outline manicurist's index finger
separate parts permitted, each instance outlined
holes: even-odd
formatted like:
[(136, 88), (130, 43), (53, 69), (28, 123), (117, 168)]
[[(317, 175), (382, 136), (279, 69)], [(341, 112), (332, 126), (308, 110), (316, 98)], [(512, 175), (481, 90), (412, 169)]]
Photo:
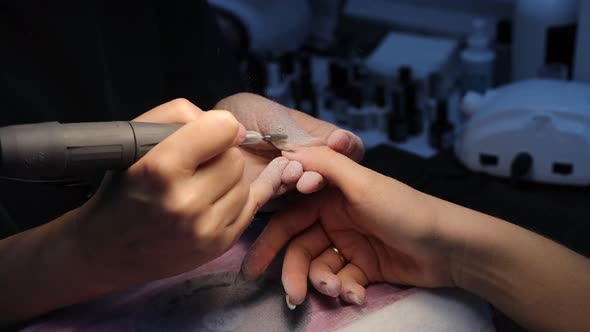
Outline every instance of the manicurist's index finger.
[(238, 144), (238, 134), (240, 130), (240, 125), (234, 117), (228, 111), (208, 111), (200, 116), (197, 120), (188, 123), (177, 130), (153, 148), (138, 162), (131, 168), (145, 167), (149, 170), (155, 171), (165, 177), (177, 177), (192, 176), (199, 166)]
[(139, 122), (166, 123), (186, 124), (199, 118), (204, 112), (198, 107), (187, 100), (182, 98), (178, 98), (158, 106), (142, 114), (133, 120)]

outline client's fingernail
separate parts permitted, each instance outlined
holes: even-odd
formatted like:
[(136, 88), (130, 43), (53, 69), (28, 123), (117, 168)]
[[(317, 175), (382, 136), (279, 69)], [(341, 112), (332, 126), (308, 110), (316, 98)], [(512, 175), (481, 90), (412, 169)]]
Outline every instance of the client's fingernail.
[(290, 298), (288, 294), (286, 296), (286, 301), (287, 305), (290, 310), (294, 310), (296, 307), (296, 305), (291, 303), (290, 300)]
[(286, 146), (282, 147), (282, 155), (286, 157), (287, 155), (295, 153), (301, 150), (302, 148), (301, 146), (292, 144), (288, 144), (290, 145), (284, 145)]
[(339, 294), (340, 290), (337, 284), (333, 282), (329, 281), (320, 281), (320, 286), (326, 294), (333, 297), (337, 297)]
[(359, 305), (362, 305), (364, 301), (363, 300), (359, 295), (351, 291), (350, 291), (346, 293), (346, 297), (349, 302)]
[(351, 139), (347, 132), (343, 130), (338, 130), (333, 133), (332, 134), (328, 139), (327, 145), (334, 150), (335, 150), (339, 152), (345, 152), (349, 150), (351, 142)]
[(277, 197), (278, 196), (285, 194), (289, 189), (289, 186), (286, 184), (282, 183), (279, 187), (279, 188), (276, 193)]

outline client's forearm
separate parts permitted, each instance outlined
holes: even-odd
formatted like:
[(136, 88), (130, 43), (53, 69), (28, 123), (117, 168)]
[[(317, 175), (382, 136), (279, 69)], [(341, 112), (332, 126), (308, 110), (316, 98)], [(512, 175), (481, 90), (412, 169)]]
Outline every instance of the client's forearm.
[(94, 274), (86, 265), (79, 252), (78, 246), (66, 227), (69, 218), (73, 217), (77, 211), (72, 211), (45, 225), (10, 237), (0, 241), (0, 284), (2, 289), (0, 299), (0, 326), (24, 320), (52, 310), (61, 307), (94, 297), (109, 291), (109, 286), (98, 283)]
[(454, 234), (449, 234), (458, 245), (453, 257), (454, 279), (458, 286), (481, 296), (530, 331), (590, 331), (590, 260), (550, 240), (512, 224), (444, 201), (439, 212), (440, 220), (448, 221), (452, 226), (448, 228)]

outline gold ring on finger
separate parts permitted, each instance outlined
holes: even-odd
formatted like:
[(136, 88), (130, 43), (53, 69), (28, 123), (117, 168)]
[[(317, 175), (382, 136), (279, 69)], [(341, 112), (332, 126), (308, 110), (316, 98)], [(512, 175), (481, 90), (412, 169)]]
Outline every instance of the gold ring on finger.
[(342, 264), (345, 265), (347, 261), (346, 259), (340, 251), (335, 247), (330, 248), (335, 252), (341, 261)]

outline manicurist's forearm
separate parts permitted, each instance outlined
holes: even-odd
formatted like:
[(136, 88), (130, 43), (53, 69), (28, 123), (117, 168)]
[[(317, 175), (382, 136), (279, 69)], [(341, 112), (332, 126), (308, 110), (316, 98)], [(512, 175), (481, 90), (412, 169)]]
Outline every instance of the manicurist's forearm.
[(25, 320), (57, 308), (85, 300), (99, 295), (111, 290), (112, 286), (99, 283), (95, 274), (89, 268), (80, 254), (78, 247), (74, 239), (69, 233), (69, 219), (75, 217), (76, 209), (55, 220), (42, 226), (13, 236), (0, 241), (0, 284), (2, 289), (0, 299), (0, 326)]
[(453, 257), (453, 273), (456, 285), (484, 298), (524, 327), (532, 331), (590, 331), (590, 260), (550, 240), (510, 223), (447, 202), (439, 201), (438, 217), (440, 222), (450, 224), (448, 234), (457, 245)]

